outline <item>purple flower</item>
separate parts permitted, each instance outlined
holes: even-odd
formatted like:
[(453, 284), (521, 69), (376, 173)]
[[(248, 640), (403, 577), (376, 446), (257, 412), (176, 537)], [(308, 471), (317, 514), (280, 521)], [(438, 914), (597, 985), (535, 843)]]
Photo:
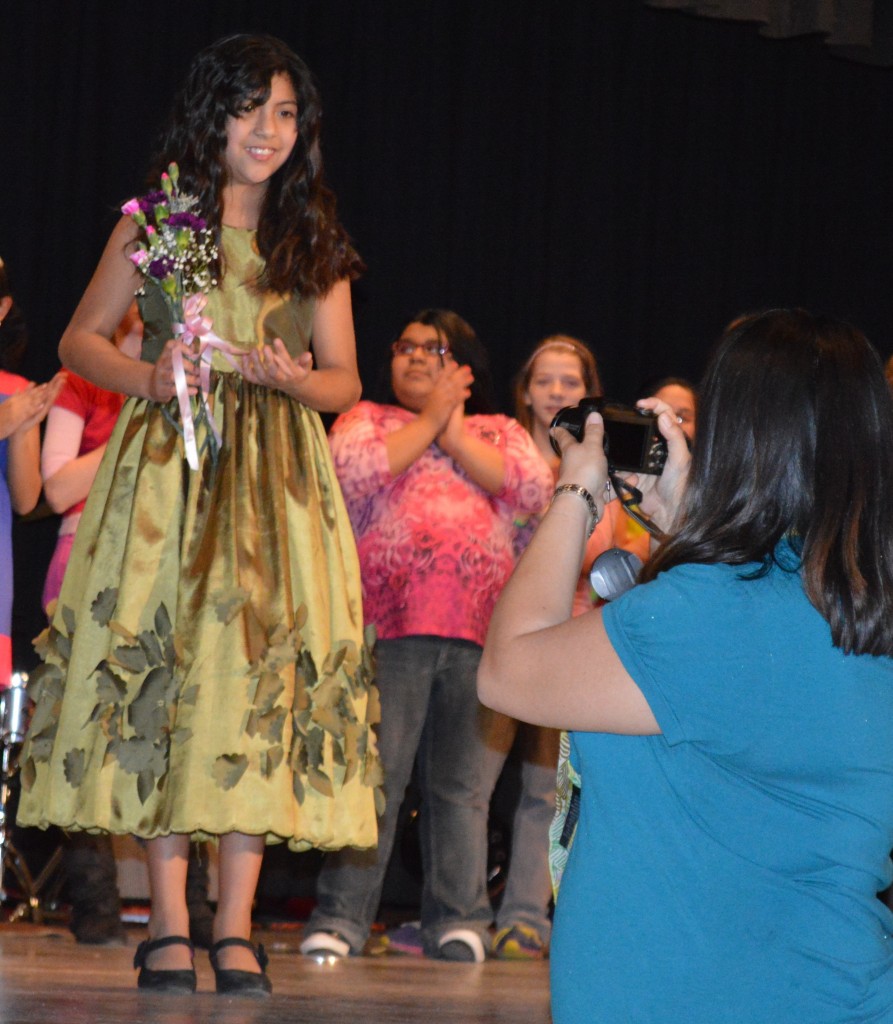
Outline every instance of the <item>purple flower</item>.
[(139, 206), (142, 211), (147, 214), (152, 214), (157, 205), (163, 205), (167, 203), (168, 198), (164, 191), (160, 190), (156, 190), (146, 194), (138, 199)]
[(174, 265), (172, 260), (165, 258), (158, 258), (151, 261), (148, 266), (148, 272), (150, 276), (158, 280), (162, 280), (174, 271)]
[(206, 221), (202, 218), (186, 211), (171, 214), (167, 221), (168, 225), (173, 228), (187, 228), (197, 232), (206, 228)]

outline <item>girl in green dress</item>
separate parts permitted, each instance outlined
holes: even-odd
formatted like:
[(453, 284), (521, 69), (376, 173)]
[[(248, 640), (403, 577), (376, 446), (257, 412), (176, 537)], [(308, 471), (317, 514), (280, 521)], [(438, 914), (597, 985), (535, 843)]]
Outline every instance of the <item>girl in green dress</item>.
[[(129, 217), (118, 223), (59, 347), (64, 364), (96, 384), (128, 395), (83, 515), (34, 688), (35, 713), (22, 760), (20, 823), (139, 835), (147, 840), (152, 907), (148, 940), (136, 953), (140, 987), (188, 992), (196, 988), (184, 891), (189, 838), (219, 838), (219, 897), (211, 958), (218, 992), (269, 993), (262, 952), (250, 945), (251, 911), (265, 842), (287, 841), (293, 849), (375, 846), (380, 773), (371, 725), (378, 714), (363, 623), (356, 551), (318, 412), (348, 410), (360, 397), (349, 283), (362, 267), (339, 222), (320, 168), (318, 98), (307, 68), (282, 42), (266, 36), (235, 36), (215, 43), (196, 58), (176, 103), (156, 164), (179, 163), (181, 190), (198, 196), (193, 212), (206, 219), (220, 249), (204, 314), (231, 348), (229, 361), (214, 351), (206, 404), (220, 434), (216, 444), (199, 396), (198, 344), (179, 337), (159, 287), (149, 279), (139, 300), (145, 327), (141, 361), (126, 358), (109, 340), (141, 282), (131, 257), (144, 236)], [(180, 359), (194, 416), (199, 468), (187, 466), (174, 370)]]

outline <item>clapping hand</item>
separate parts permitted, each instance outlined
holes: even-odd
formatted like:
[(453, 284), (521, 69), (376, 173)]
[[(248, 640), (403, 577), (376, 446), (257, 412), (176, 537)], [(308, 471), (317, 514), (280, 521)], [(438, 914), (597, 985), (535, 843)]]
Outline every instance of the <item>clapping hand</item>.
[(448, 361), (437, 376), (430, 394), (419, 414), (433, 423), (436, 433), (436, 439), (445, 451), (451, 439), (455, 440), (457, 433), (463, 429), (464, 413), (464, 405), (470, 394), (470, 389), (474, 379), (470, 367)]
[(49, 382), (41, 384), (29, 383), (26, 388), (12, 395), (0, 405), (0, 439), (26, 432), (39, 423), (46, 417), (66, 379), (65, 371), (60, 371)]
[(308, 351), (296, 357), (291, 356), (281, 339), (277, 337), (271, 345), (264, 345), (253, 349), (243, 357), (241, 369), (244, 377), (252, 383), (283, 391), (298, 399), (300, 387), (306, 380), (313, 368), (313, 355)]

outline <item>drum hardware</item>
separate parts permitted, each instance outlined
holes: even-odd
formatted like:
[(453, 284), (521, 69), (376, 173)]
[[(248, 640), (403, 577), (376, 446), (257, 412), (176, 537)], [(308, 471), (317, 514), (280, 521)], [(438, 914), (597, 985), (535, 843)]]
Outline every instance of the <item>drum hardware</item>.
[[(10, 899), (19, 899), (18, 905), (3, 915), (7, 921), (16, 921), (27, 917), (35, 923), (42, 923), (47, 912), (56, 909), (61, 882), (62, 847), (58, 846), (37, 875), (33, 876), (24, 858), (11, 841), (14, 788), (14, 783), (19, 767), (19, 758), (26, 733), (30, 707), (26, 686), (29, 677), (24, 673), (12, 673), (10, 687), (0, 692), (0, 907)], [(7, 879), (14, 880), (14, 889), (6, 890)]]

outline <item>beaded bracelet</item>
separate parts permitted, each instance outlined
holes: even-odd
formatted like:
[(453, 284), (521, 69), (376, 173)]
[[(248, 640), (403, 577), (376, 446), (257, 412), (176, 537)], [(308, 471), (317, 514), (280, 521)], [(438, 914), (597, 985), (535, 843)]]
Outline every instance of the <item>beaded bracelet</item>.
[(577, 495), (586, 502), (591, 519), (591, 523), (587, 533), (587, 537), (591, 536), (600, 520), (598, 508), (592, 495), (586, 488), (581, 485), (575, 484), (562, 484), (556, 488), (553, 494), (552, 499), (563, 493), (571, 493)]

